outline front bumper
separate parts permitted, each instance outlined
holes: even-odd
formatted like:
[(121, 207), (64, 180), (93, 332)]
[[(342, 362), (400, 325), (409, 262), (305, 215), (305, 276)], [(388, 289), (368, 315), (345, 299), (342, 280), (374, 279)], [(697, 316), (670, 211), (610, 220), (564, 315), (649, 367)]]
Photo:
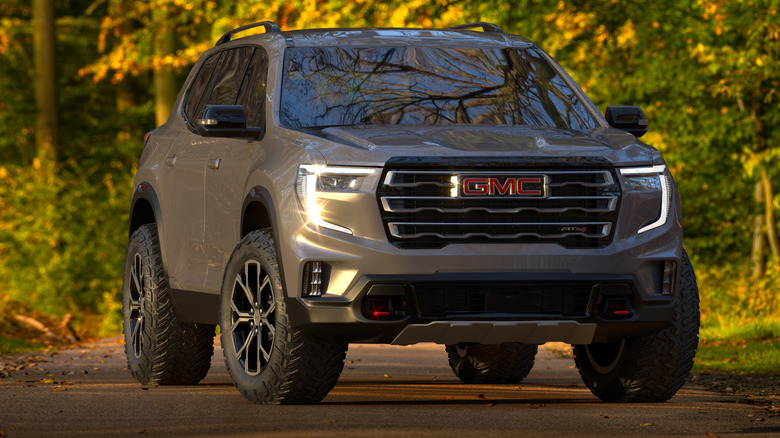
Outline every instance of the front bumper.
[[(345, 200), (338, 223), (350, 223), (355, 235), (307, 226), (297, 211), (284, 219), (285, 227), (295, 227), (295, 232), (286, 231), (281, 235), (294, 235), (294, 239), (278, 240), (288, 313), (293, 327), (320, 336), (352, 342), (406, 344), (429, 342), (448, 344), (464, 342), (486, 343), (521, 342), (536, 344), (553, 341), (581, 344), (609, 341), (642, 334), (665, 327), (671, 319), (674, 311), (674, 293), (663, 295), (664, 263), (672, 261), (679, 269), (682, 252), (682, 223), (677, 198), (666, 225), (641, 234), (636, 234), (639, 199), (626, 196), (622, 199), (612, 243), (602, 248), (567, 248), (555, 243), (455, 243), (436, 249), (401, 249), (388, 242), (373, 193), (369, 192)], [(304, 265), (312, 260), (327, 264), (330, 270), (329, 281), (321, 297), (304, 297)], [(377, 296), (403, 300), (404, 310), (391, 320), (374, 320), (366, 315), (365, 300)], [(621, 307), (620, 315), (610, 313), (609, 306), (616, 301)], [(544, 301), (551, 296), (561, 300), (559, 308)], [(537, 302), (536, 306), (526, 307), (522, 302)]]

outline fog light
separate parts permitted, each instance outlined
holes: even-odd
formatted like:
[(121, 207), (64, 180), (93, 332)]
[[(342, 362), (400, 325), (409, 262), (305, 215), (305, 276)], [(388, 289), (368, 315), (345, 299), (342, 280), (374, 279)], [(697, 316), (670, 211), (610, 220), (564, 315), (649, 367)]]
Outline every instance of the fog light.
[(666, 261), (664, 264), (663, 278), (662, 285), (662, 295), (668, 296), (673, 294), (675, 286), (676, 268), (676, 261)]
[(330, 269), (329, 265), (320, 261), (313, 261), (304, 263), (302, 282), (302, 296), (317, 297), (322, 295), (327, 289), (327, 286)]

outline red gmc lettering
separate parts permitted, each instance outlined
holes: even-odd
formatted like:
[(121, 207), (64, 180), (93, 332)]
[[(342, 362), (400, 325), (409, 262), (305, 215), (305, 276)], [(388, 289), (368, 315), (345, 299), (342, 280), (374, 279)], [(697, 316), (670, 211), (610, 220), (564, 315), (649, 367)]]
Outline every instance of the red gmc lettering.
[(517, 189), (516, 193), (526, 195), (540, 195), (542, 194), (541, 190), (525, 190), (522, 186), (526, 183), (540, 183), (542, 182), (541, 178), (535, 177), (537, 178), (521, 178), (517, 179)]
[(497, 178), (489, 178), (490, 182), (490, 194), (507, 195), (511, 195), (516, 193), (515, 188), (515, 180), (511, 178), (507, 178), (502, 185)]
[(487, 195), (489, 191), (488, 178), (466, 178), (463, 182), (463, 186), (464, 194), (469, 195)]
[(465, 178), (462, 183), (464, 195), (494, 195), (503, 196), (520, 195), (537, 196), (542, 195), (542, 189), (526, 189), (525, 184), (542, 184), (544, 180), (540, 177), (516, 178), (505, 178), (502, 183), (501, 179), (493, 177), (486, 178)]

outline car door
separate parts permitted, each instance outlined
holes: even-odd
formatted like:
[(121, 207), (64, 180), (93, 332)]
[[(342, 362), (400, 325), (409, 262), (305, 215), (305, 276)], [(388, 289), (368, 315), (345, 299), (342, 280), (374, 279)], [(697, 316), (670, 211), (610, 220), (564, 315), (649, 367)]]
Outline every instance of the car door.
[(205, 214), (206, 210), (206, 177), (209, 170), (219, 169), (220, 162), (217, 151), (234, 144), (245, 144), (247, 140), (199, 136), (194, 126), (206, 105), (226, 105), (235, 103), (252, 48), (225, 49), (207, 59), (193, 82), (183, 108), (188, 129), (182, 129), (173, 144), (166, 160), (168, 185), (172, 189), (168, 193), (164, 219), (166, 227), (166, 248), (170, 248), (168, 259), (168, 275), (171, 288), (192, 291), (207, 291), (204, 284), (208, 268), (207, 260), (212, 257), (206, 236)]
[(175, 126), (180, 128), (164, 161), (159, 182), (162, 210), (162, 225), (164, 229), (162, 246), (166, 249), (166, 269), (171, 289), (192, 290), (201, 290), (205, 275), (205, 251), (203, 245), (203, 238), (205, 226), (204, 215), (204, 179), (205, 165), (208, 159), (208, 151), (202, 138), (195, 134), (192, 126), (187, 127), (187, 120), (194, 121), (205, 102), (224, 53), (220, 52), (212, 55), (203, 62), (187, 92), (183, 106), (185, 123), (178, 120), (173, 122)]
[[(224, 270), (232, 251), (239, 241), (243, 200), (245, 195), (245, 188), (250, 164), (263, 157), (262, 139), (234, 139), (215, 144), (210, 149), (211, 153), (205, 179), (205, 239), (207, 272), (204, 286), (206, 290), (216, 291), (220, 289)], [(264, 127), (266, 82), (268, 58), (265, 50), (261, 47), (242, 49), (241, 56), (246, 56), (250, 59), (235, 100), (231, 104), (243, 105), (247, 116), (247, 126)]]

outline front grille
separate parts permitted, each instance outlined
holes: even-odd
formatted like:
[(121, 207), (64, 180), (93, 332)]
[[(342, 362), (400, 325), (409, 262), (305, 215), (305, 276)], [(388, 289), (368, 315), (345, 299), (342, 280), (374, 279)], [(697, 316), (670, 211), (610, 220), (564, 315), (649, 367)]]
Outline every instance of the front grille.
[(559, 317), (571, 318), (588, 316), (588, 305), (595, 285), (591, 283), (579, 283), (565, 284), (544, 282), (546, 283), (508, 284), (418, 284), (414, 286), (414, 291), (419, 308), (420, 317), (453, 317), (478, 314), (508, 314), (512, 316)]
[[(451, 243), (557, 243), (568, 248), (596, 248), (608, 245), (612, 238), (621, 191), (610, 169), (586, 170), (498, 170), (494, 171), (386, 169), (378, 194), (381, 213), (389, 241), (400, 248), (439, 248)], [(503, 181), (507, 179), (538, 179), (546, 182), (546, 187), (536, 184), (529, 184), (529, 195), (506, 192), (502, 194), (466, 196), (463, 192), (462, 182), (485, 177)]]

